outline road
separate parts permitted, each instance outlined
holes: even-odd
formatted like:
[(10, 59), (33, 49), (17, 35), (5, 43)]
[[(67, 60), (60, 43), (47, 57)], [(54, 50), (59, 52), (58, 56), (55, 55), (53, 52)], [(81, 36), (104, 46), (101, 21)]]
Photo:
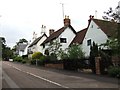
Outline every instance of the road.
[(79, 73), (75, 73), (62, 70), (47, 69), (42, 67), (37, 68), (33, 66), (21, 64), (16, 63), (12, 62), (3, 61), (2, 66), (3, 77), (2, 82), (3, 80), (3, 87), (1, 88), (62, 88), (66, 89), (77, 88), (117, 88), (119, 87), (117, 79), (110, 78), (97, 76), (95, 75), (90, 75)]

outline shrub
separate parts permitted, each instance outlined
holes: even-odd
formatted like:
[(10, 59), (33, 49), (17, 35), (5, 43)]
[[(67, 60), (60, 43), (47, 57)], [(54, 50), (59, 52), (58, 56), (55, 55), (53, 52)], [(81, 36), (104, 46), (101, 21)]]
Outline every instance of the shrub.
[(23, 65), (25, 62), (26, 64), (26, 60), (22, 60)]
[(70, 59), (83, 59), (85, 56), (85, 54), (82, 50), (81, 46), (76, 44), (72, 45), (72, 46), (68, 48), (68, 52), (67, 52), (69, 60)]
[(38, 61), (38, 65), (44, 65), (45, 64), (46, 56), (41, 56), (39, 60)]
[(98, 46), (97, 43), (96, 45), (94, 41), (92, 45), (90, 48), (90, 68), (91, 68), (93, 73), (96, 73), (95, 61), (95, 57), (98, 57), (99, 52), (98, 54), (99, 49), (98, 51)]
[(35, 65), (36, 64), (36, 60), (32, 60), (31, 59), (30, 64)]
[(108, 73), (110, 76), (120, 78), (120, 67), (115, 66), (117, 67), (110, 66), (112, 67), (109, 67), (108, 72)]
[(22, 57), (18, 56), (14, 58), (14, 61), (16, 61), (20, 62), (24, 59)]
[(44, 55), (40, 52), (34, 52), (36, 53), (32, 54), (32, 59), (40, 59), (41, 55), (42, 56)]

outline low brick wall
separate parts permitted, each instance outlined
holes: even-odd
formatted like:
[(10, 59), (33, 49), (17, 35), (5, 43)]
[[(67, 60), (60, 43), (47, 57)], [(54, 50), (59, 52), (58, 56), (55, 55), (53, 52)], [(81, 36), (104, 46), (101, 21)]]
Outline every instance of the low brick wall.
[(45, 64), (45, 67), (50, 68), (60, 69), (64, 69), (64, 68), (63, 64)]
[(117, 56), (112, 56), (112, 62), (114, 66), (115, 64), (115, 66), (119, 64), (120, 62), (119, 57)]

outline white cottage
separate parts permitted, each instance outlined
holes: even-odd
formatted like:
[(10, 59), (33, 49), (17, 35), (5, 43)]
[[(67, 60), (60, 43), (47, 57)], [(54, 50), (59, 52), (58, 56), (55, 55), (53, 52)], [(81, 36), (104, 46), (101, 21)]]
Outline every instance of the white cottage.
[(31, 54), (36, 53), (34, 52), (39, 52), (43, 53), (43, 47), (41, 46), (41, 42), (42, 43), (46, 40), (47, 36), (45, 33), (44, 34), (36, 39), (29, 45), (28, 49), (28, 53)]
[(45, 50), (49, 47), (49, 43), (52, 41), (56, 40), (62, 45), (61, 48), (63, 50), (64, 50), (69, 47), (70, 44), (76, 35), (76, 31), (74, 29), (71, 25), (71, 22), (68, 16), (66, 18), (65, 16), (64, 22), (64, 26), (55, 32), (53, 31), (55, 30), (50, 30), (50, 34), (52, 34), (41, 44), (44, 46), (44, 50)]
[(25, 52), (25, 48), (27, 47), (28, 43), (26, 42), (27, 43), (23, 42), (25, 43), (18, 43), (17, 48), (16, 46), (17, 50), (16, 48), (16, 54), (20, 56), (26, 55), (24, 54)]
[(84, 51), (86, 56), (89, 56), (90, 52), (90, 47), (94, 41), (96, 43), (99, 45), (100, 45), (106, 42), (109, 38), (109, 37), (113, 36), (113, 33), (115, 33), (117, 28), (117, 23), (103, 20), (96, 19), (95, 20), (93, 16), (90, 16), (90, 19), (88, 21), (88, 27), (78, 32), (77, 33), (76, 37), (74, 39), (71, 43), (71, 44), (76, 43), (80, 44), (82, 46), (83, 50)]

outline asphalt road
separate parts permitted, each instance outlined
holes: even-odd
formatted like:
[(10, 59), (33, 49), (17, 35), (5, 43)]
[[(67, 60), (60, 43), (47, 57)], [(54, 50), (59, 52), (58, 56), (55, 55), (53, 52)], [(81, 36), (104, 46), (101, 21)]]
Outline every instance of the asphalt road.
[(119, 88), (118, 80), (116, 79), (111, 78), (103, 77), (92, 75), (85, 74), (79, 73), (75, 73), (66, 71), (58, 70), (54, 70), (43, 68), (41, 67), (37, 68), (33, 66), (32, 67), (28, 65), (19, 64), (17, 63), (4, 61), (2, 65), (3, 78), (2, 79), (3, 84), (2, 88), (64, 88), (66, 90), (66, 89), (77, 88), (110, 88)]

